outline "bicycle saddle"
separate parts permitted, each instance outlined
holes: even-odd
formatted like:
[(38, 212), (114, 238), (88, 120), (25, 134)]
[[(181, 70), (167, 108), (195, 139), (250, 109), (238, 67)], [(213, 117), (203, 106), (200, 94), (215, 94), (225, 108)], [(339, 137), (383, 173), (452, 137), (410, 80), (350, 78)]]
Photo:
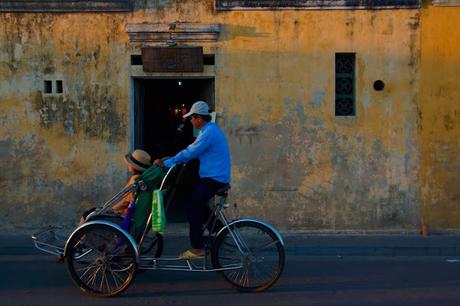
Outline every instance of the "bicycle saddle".
[(221, 196), (226, 196), (228, 195), (228, 191), (231, 187), (231, 185), (229, 184), (226, 185), (217, 190), (216, 195)]

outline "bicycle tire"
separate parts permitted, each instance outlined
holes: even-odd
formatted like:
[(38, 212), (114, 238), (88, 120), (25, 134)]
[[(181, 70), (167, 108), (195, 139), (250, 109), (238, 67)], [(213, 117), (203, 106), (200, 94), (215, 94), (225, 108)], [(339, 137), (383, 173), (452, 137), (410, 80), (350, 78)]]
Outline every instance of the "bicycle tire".
[(79, 229), (68, 241), (65, 255), (66, 261), (67, 269), (72, 280), (82, 292), (90, 295), (102, 297), (108, 297), (118, 295), (128, 288), (134, 279), (137, 267), (136, 258), (136, 254), (134, 248), (125, 234), (117, 229), (108, 225), (102, 224), (92, 224)]
[(217, 237), (211, 254), (212, 258), (212, 263), (214, 268), (224, 268), (237, 265), (241, 265), (240, 269), (225, 270), (219, 272), (223, 279), (239, 291), (246, 292), (261, 292), (271, 287), (279, 278), (283, 272), (285, 261), (285, 254), (284, 247), (275, 232), (265, 225), (255, 221), (245, 220), (230, 225), (239, 235), (244, 242), (244, 255), (240, 252), (228, 228), (225, 228)]

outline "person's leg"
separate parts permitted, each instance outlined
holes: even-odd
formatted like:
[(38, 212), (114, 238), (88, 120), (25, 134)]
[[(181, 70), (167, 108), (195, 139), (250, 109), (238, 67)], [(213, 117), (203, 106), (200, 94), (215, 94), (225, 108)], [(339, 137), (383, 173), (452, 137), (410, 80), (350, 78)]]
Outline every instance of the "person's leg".
[(191, 245), (193, 249), (202, 249), (205, 242), (203, 238), (203, 224), (205, 220), (205, 216), (204, 212), (207, 206), (208, 202), (218, 189), (224, 185), (216, 181), (208, 179), (204, 179), (199, 182), (197, 187), (193, 190), (189, 204), (187, 208), (187, 214), (190, 226), (190, 239)]
[(207, 228), (209, 232), (217, 233), (219, 230), (223, 228), (224, 224), (219, 219), (214, 216), (212, 216), (212, 207), (209, 206), (211, 205), (206, 204), (203, 211), (204, 217), (204, 222), (211, 221), (207, 224)]

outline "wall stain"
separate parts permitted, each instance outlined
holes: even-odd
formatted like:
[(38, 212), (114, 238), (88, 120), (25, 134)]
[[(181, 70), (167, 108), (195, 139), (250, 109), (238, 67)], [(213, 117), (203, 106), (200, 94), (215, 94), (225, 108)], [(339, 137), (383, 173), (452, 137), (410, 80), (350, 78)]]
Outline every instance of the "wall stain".
[[(410, 57), (408, 65), (409, 67), (413, 67), (414, 69), (418, 69), (418, 65), (420, 54), (419, 43), (419, 35), (418, 31), (420, 19), (420, 15), (418, 13), (408, 24), (411, 31), (410, 38), (410, 42), (409, 46), (410, 50)], [(415, 73), (413, 77), (415, 78)]]
[(257, 129), (258, 128), (253, 126), (251, 127), (239, 127), (234, 130), (234, 134), (239, 140), (240, 145), (242, 143), (244, 139), (248, 139), (250, 145), (251, 144), (253, 143), (253, 138), (255, 138), (257, 137), (259, 133)]
[(113, 143), (124, 141), (127, 134), (126, 120), (124, 116), (116, 111), (116, 98), (110, 93), (108, 88), (97, 85), (85, 87), (82, 92), (78, 95), (76, 101), (66, 96), (47, 96), (38, 91), (30, 98), (34, 106), (40, 117), (40, 126), (47, 129), (59, 123), (67, 135), (72, 135), (82, 130), (88, 136), (92, 138), (96, 138)]
[(356, 20), (357, 19), (353, 16), (349, 17), (348, 17), (345, 23), (345, 24), (347, 28), (347, 35), (351, 37), (354, 35), (354, 28)]
[(43, 68), (42, 67), (43, 74), (51, 74), (55, 72), (56, 70), (53, 60), (53, 54), (49, 52), (45, 52), (41, 54), (40, 62), (41, 61)]
[(450, 131), (454, 129), (454, 121), (450, 115), (451, 114), (445, 114), (444, 117), (443, 124), (444, 122), (444, 128), (447, 130), (445, 131)]

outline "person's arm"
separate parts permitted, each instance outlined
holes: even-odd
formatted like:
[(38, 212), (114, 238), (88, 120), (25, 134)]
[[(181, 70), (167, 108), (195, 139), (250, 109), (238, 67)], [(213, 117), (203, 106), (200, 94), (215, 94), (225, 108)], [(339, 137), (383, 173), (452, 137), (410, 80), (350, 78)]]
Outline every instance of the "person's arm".
[(208, 148), (212, 141), (212, 133), (211, 129), (207, 129), (201, 133), (195, 141), (186, 148), (178, 153), (173, 157), (164, 161), (163, 162), (164, 166), (168, 167), (168, 168), (173, 166), (179, 163), (184, 163), (189, 161), (198, 157)]
[(129, 204), (133, 197), (134, 196), (130, 193), (119, 202), (114, 205), (113, 204), (112, 210), (122, 215), (125, 215), (127, 211)]
[[(125, 215), (127, 211), (129, 205), (131, 201), (134, 197), (134, 192), (131, 192), (122, 199), (117, 203), (112, 206), (112, 210), (123, 215)], [(132, 184), (138, 176), (139, 175), (133, 175), (128, 181), (126, 185), (124, 186), (126, 187)]]

